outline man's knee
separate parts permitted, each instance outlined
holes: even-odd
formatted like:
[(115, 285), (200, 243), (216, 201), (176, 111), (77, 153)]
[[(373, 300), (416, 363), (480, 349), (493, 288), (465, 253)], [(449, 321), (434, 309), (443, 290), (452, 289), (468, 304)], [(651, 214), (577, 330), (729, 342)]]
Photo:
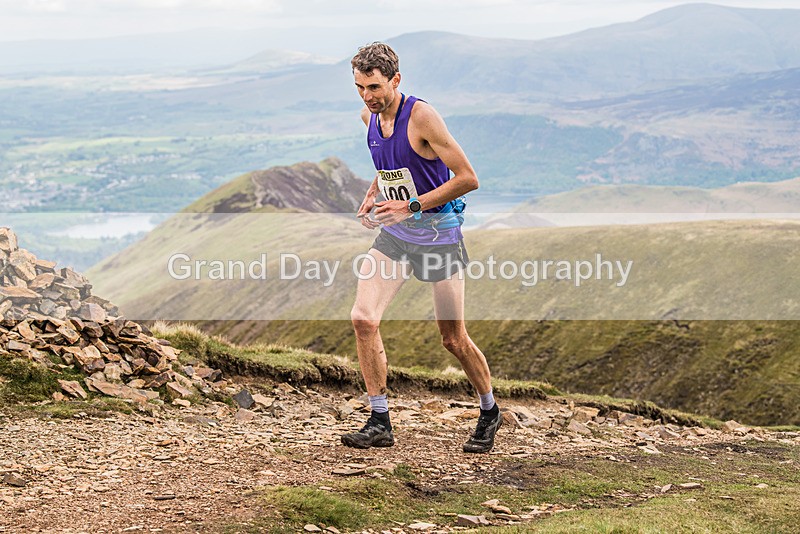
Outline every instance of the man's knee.
[(363, 310), (356, 306), (351, 311), (351, 321), (357, 336), (368, 336), (373, 335), (377, 332), (380, 325), (380, 319), (371, 314), (365, 310)]
[(442, 334), (442, 344), (449, 352), (458, 357), (465, 352), (466, 346), (470, 343), (470, 339), (466, 332), (459, 332), (461, 333), (447, 334)]

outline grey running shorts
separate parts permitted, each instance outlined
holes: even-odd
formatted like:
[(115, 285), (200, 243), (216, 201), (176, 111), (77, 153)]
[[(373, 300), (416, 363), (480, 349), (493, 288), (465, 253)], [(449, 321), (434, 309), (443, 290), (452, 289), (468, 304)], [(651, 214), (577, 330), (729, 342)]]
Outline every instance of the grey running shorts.
[(415, 277), (419, 280), (425, 282), (437, 282), (448, 278), (468, 264), (469, 260), (463, 239), (454, 244), (432, 245), (419, 245), (407, 242), (381, 230), (371, 247), (381, 252), (393, 260), (410, 262)]

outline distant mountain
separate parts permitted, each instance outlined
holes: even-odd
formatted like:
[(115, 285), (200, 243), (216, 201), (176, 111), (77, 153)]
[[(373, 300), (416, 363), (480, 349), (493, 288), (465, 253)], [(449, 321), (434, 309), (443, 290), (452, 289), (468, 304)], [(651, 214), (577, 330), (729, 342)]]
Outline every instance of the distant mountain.
[(707, 189), (696, 187), (642, 185), (632, 184), (588, 186), (571, 191), (533, 198), (517, 206), (512, 213), (498, 213), (483, 220), (479, 227), (483, 229), (553, 226), (590, 226), (620, 224), (645, 224), (701, 220), (748, 218), (766, 217), (770, 214), (783, 214), (787, 218), (800, 218), (800, 178), (770, 183), (746, 182), (715, 189)]
[(206, 195), (183, 210), (184, 212), (211, 213), (245, 213), (276, 209), (289, 209), (323, 213), (353, 213), (359, 208), (370, 183), (356, 176), (341, 160), (332, 157), (318, 163), (303, 162), (290, 166), (280, 166), (244, 174)]
[(207, 74), (222, 74), (255, 75), (268, 73), (274, 75), (275, 73), (296, 70), (318, 65), (324, 65), (336, 63), (339, 59), (304, 52), (276, 49), (269, 49), (261, 52), (241, 61), (222, 67), (204, 69), (200, 72)]
[[(475, 37), (450, 33), (429, 31), (404, 34), (387, 40), (399, 54), (404, 90), (438, 102), (439, 108), (446, 110), (494, 105), (507, 112), (529, 103), (508, 95), (528, 95), (538, 100), (557, 101), (594, 98), (674, 86), (686, 82), (800, 67), (800, 35), (793, 29), (800, 26), (800, 10), (773, 10), (743, 9), (703, 4), (688, 4), (664, 10), (634, 22), (608, 26), (565, 36), (535, 41)], [(348, 56), (334, 65), (291, 74), (281, 78), (226, 85), (197, 90), (197, 97), (279, 110), (300, 100), (321, 104), (337, 102), (351, 103), (355, 97)], [(240, 101), (244, 94), (261, 95), (254, 101)], [(320, 94), (318, 80), (326, 80), (325, 90)]]
[[(401, 70), (417, 91), (431, 94), (453, 93), (507, 94), (528, 93), (557, 99), (620, 94), (683, 80), (695, 80), (800, 67), (800, 37), (794, 29), (800, 26), (800, 10), (745, 9), (704, 4), (686, 4), (661, 11), (634, 22), (617, 24), (544, 40), (520, 40), (485, 38), (433, 31), (410, 33), (392, 38), (381, 36), (396, 48), (401, 58)], [(0, 70), (29, 72), (44, 71), (100, 71), (116, 72), (179, 67), (184, 69), (237, 64), (238, 69), (259, 64), (283, 65), (288, 59), (263, 57), (259, 50), (285, 48), (313, 56), (348, 56), (327, 72), (349, 71), (349, 55), (369, 37), (364, 30), (315, 28), (263, 29), (243, 30), (200, 29), (183, 32), (124, 36), (104, 39), (46, 40), (0, 42)], [(314, 65), (320, 61), (300, 61), (296, 54), (290, 63)]]
[[(703, 122), (702, 115), (688, 113), (639, 121), (615, 119), (613, 110), (598, 108), (591, 113), (551, 110), (553, 118), (532, 115), (503, 113), (451, 116), (446, 118), (449, 127), (470, 158), (484, 185), (490, 190), (535, 195), (544, 195), (575, 189), (587, 184), (619, 184), (630, 183), (684, 186), (719, 187), (743, 181), (778, 181), (800, 175), (800, 139), (800, 132), (793, 123), (766, 116), (757, 117), (749, 110), (728, 114), (713, 115)], [(751, 117), (751, 128), (741, 129), (742, 121)]]
[[(559, 111), (552, 110), (552, 118), (586, 126), (615, 125), (626, 132), (624, 141), (592, 165), (583, 179), (587, 181), (698, 184), (709, 186), (740, 181), (788, 178), (800, 174), (800, 130), (797, 126), (800, 115), (800, 69), (795, 68), (765, 73), (743, 74), (727, 78), (682, 84), (673, 88), (629, 94), (625, 96), (559, 104)], [(662, 178), (670, 175), (678, 178), (666, 183)]]
[[(742, 181), (775, 181), (800, 176), (800, 130), (797, 126), (800, 79), (800, 10), (750, 10), (704, 5), (681, 5), (632, 22), (541, 41), (487, 39), (433, 32), (403, 35), (390, 40), (401, 55), (402, 90), (430, 101), (441, 112), (478, 171), (483, 191), (541, 195), (578, 188), (586, 184), (649, 184), (718, 187)], [(97, 54), (124, 64), (138, 47), (144, 59), (163, 51), (165, 65), (184, 53), (202, 54), (225, 38), (230, 42), (204, 57), (219, 67), (136, 77), (109, 77), (114, 83), (73, 77), (5, 78), (0, 101), (0, 126), (10, 134), (0, 141), (0, 182), (12, 192), (0, 197), (7, 209), (171, 211), (183, 207), (225, 181), (254, 169), (337, 156), (365, 177), (372, 171), (357, 113), (362, 105), (354, 88), (348, 54), (333, 66), (301, 53), (261, 52), (276, 36), (243, 31), (241, 41), (223, 33), (192, 49), (206, 34), (119, 38), (129, 52), (117, 56), (114, 42), (99, 40), (63, 44), (63, 50), (51, 55), (42, 47), (41, 55), (65, 68)], [(25, 57), (23, 48), (32, 43), (0, 43), (0, 63)], [(283, 34), (289, 47), (300, 37)], [(36, 60), (25, 65), (36, 70)]]
[(46, 39), (0, 42), (0, 72), (100, 72), (123, 73), (134, 71), (151, 72), (158, 69), (187, 69), (231, 64), (266, 49), (290, 49), (312, 54), (322, 52), (336, 57), (345, 54), (356, 45), (368, 40), (373, 30), (361, 28), (321, 28), (309, 27), (301, 30), (294, 28), (262, 28), (238, 30), (207, 28), (179, 32), (144, 34), (104, 38), (80, 39)]
[(401, 56), (401, 70), (420, 90), (432, 92), (529, 93), (544, 95), (554, 99), (574, 98), (603, 94), (620, 94), (687, 80), (695, 80), (800, 67), (800, 10), (766, 10), (733, 8), (706, 4), (688, 4), (664, 10), (634, 22), (608, 26), (561, 37), (535, 41), (488, 39), (436, 32), (408, 34), (389, 40)]
[(553, 213), (763, 213), (800, 213), (800, 178), (790, 180), (770, 183), (740, 183), (716, 189), (706, 189), (695, 187), (679, 187), (647, 186), (631, 184), (621, 185), (604, 185), (581, 188), (576, 190), (532, 199), (518, 207), (518, 212)]
[(475, 115), (458, 115), (446, 118), (448, 127), (468, 155), (484, 187), (509, 193), (547, 194), (582, 185), (577, 178), (596, 160), (603, 157), (624, 141), (624, 135), (612, 128), (593, 126), (575, 126), (559, 123), (540, 116), (496, 113)]
[(729, 113), (733, 111), (752, 111), (771, 118), (796, 121), (800, 119), (800, 67), (763, 73), (743, 74), (715, 80), (687, 83), (667, 89), (629, 94), (619, 97), (580, 101), (562, 104), (568, 109), (594, 112), (598, 110), (624, 120), (643, 120), (663, 119), (666, 114), (671, 117), (702, 113)]

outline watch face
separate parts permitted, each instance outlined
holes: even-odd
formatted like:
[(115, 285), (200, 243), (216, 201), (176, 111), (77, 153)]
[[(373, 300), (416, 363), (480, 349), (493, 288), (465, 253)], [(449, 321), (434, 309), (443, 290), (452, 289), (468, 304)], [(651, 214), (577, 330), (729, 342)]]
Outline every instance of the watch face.
[(409, 209), (410, 211), (415, 213), (421, 211), (421, 204), (418, 200), (414, 200), (409, 203)]

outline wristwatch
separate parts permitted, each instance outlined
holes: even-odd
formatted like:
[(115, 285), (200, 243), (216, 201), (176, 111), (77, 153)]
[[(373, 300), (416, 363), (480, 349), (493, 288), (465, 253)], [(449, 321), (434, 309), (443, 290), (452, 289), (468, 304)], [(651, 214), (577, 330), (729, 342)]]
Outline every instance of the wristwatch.
[(419, 220), (421, 218), (421, 214), (422, 208), (421, 203), (416, 197), (409, 199), (408, 209), (413, 215), (415, 220)]

